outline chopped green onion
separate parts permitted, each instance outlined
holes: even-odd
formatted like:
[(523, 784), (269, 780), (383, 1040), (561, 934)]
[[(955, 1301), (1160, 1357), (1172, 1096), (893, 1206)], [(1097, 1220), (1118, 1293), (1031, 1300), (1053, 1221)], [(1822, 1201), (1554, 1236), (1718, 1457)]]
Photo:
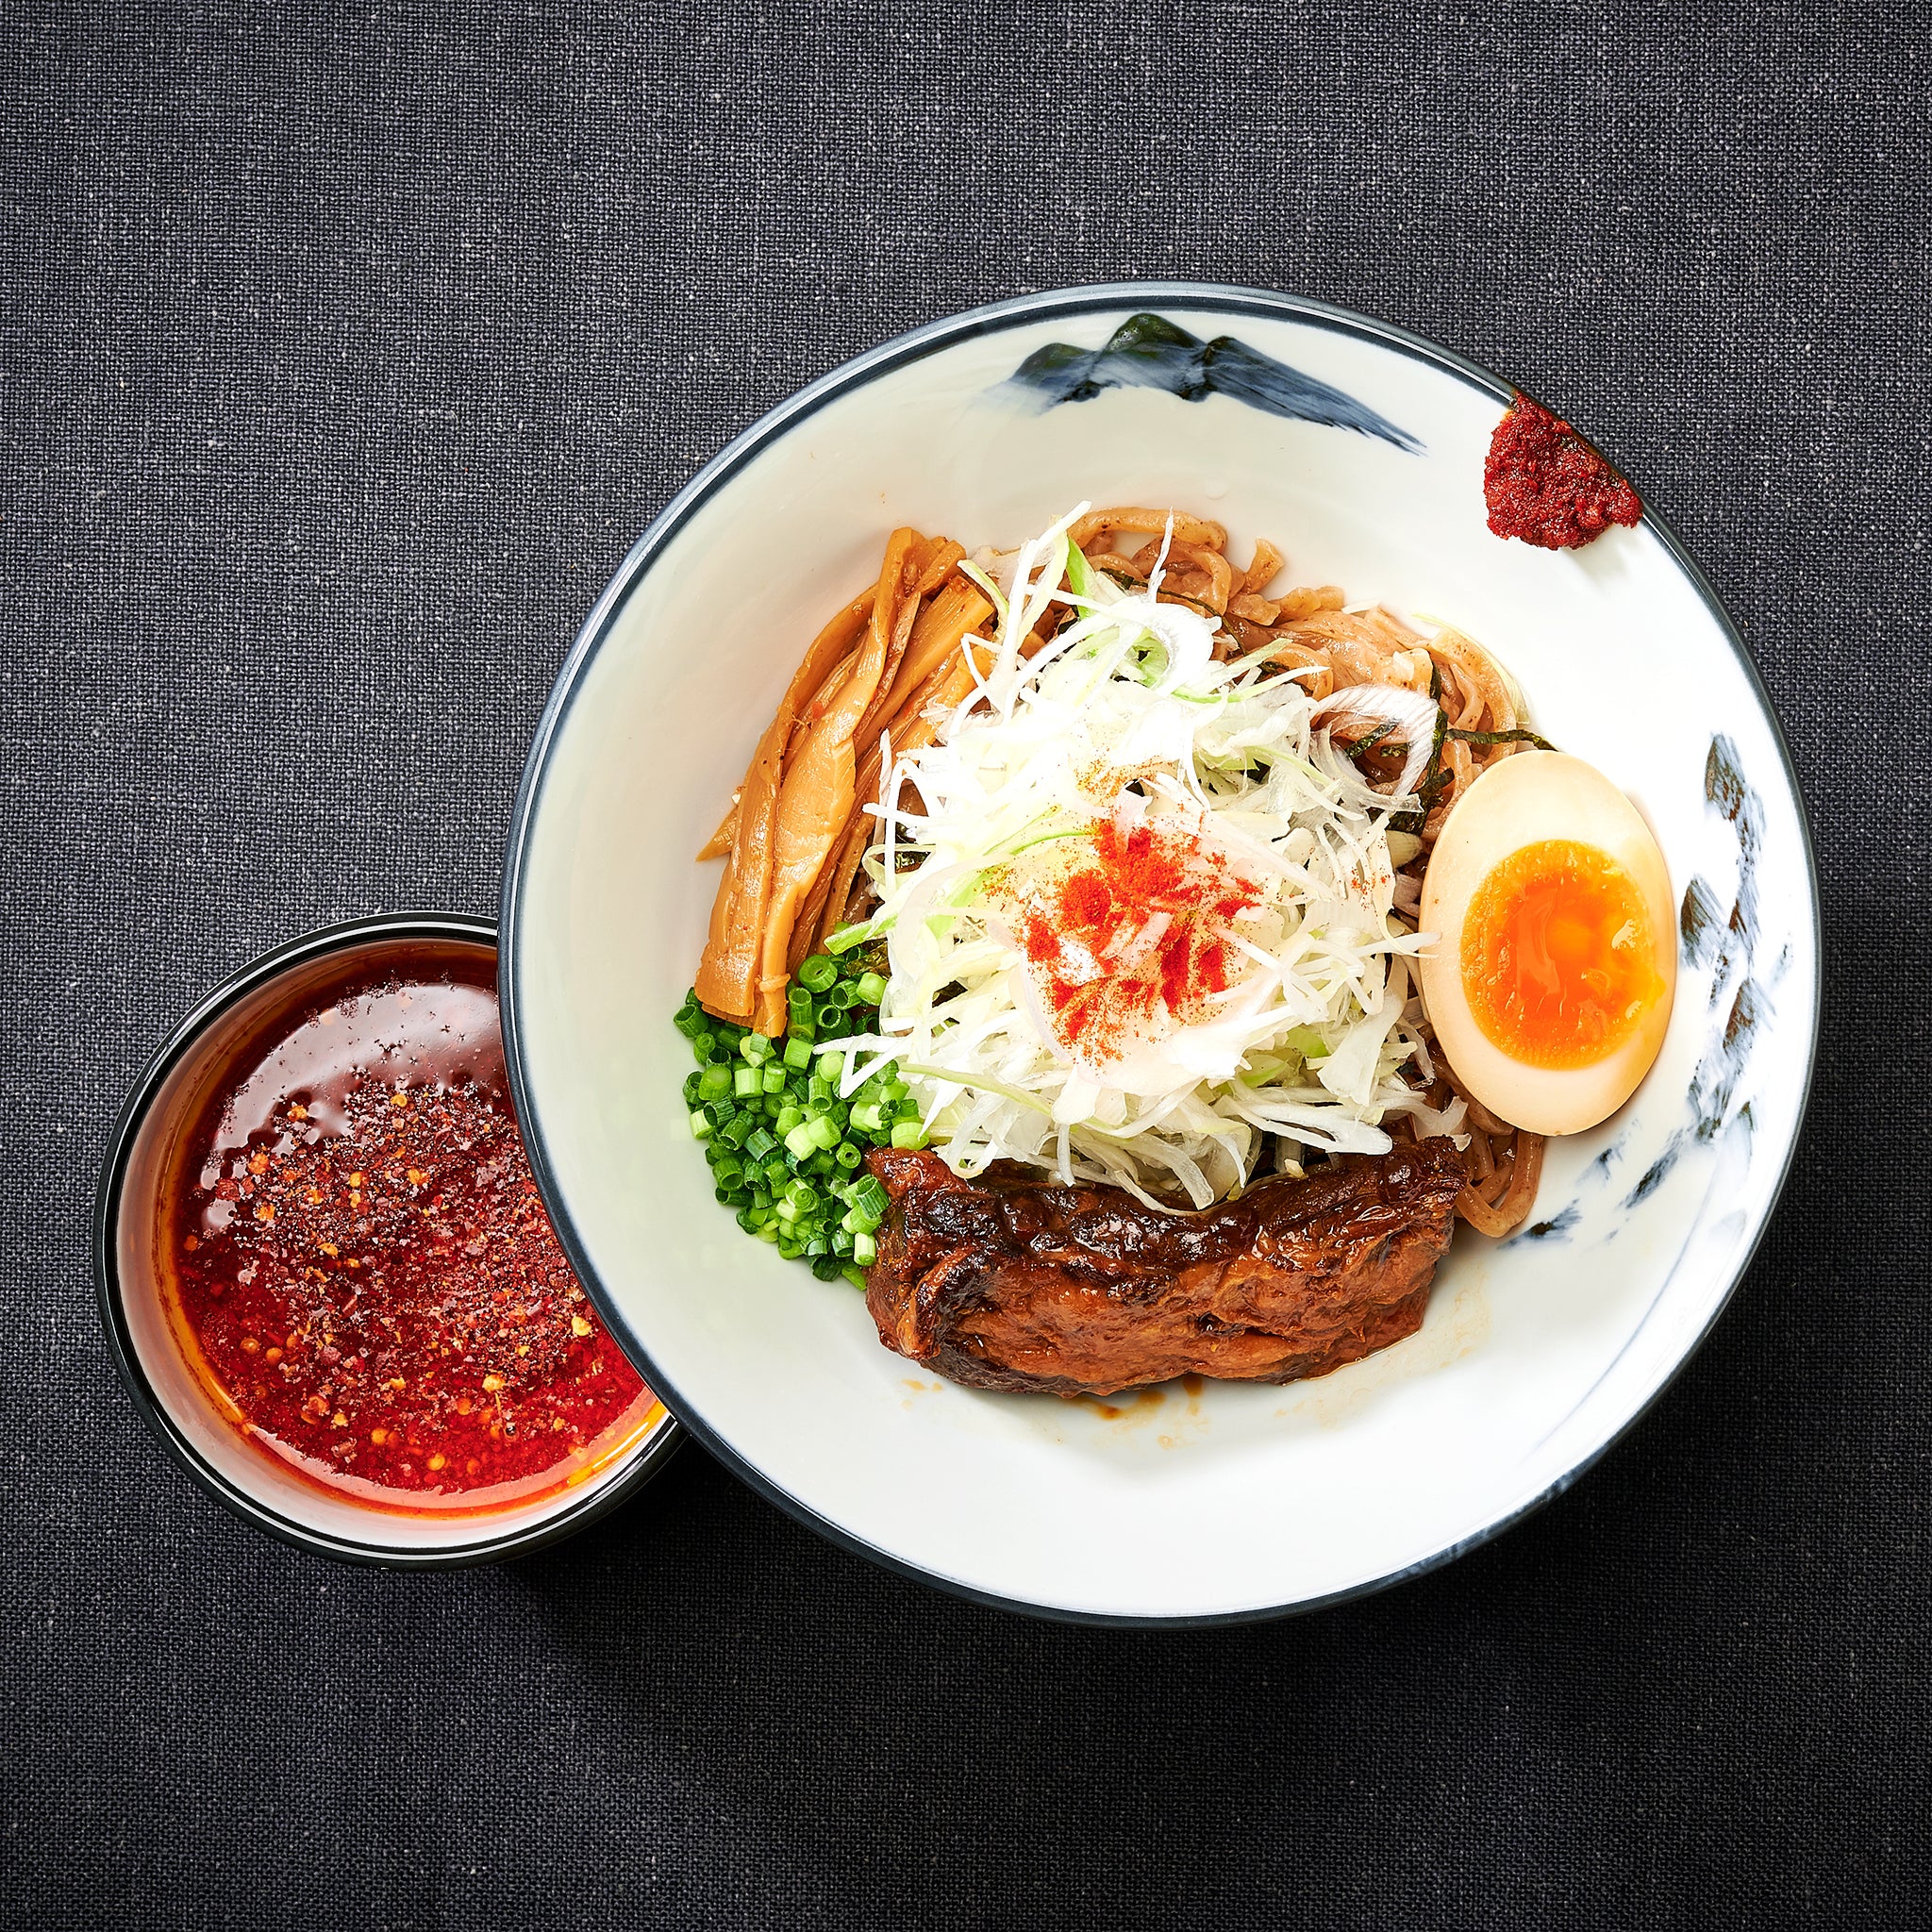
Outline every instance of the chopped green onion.
[(874, 1009), (888, 989), (874, 954), (847, 960), (835, 956), (872, 935), (858, 924), (803, 962), (788, 993), (789, 1026), (775, 1038), (705, 1014), (690, 994), (675, 1018), (691, 1045), (697, 1068), (682, 1081), (691, 1133), (704, 1146), (717, 1201), (730, 1209), (741, 1230), (776, 1247), (782, 1257), (806, 1260), (821, 1280), (844, 1276), (863, 1289), (862, 1267), (876, 1258), (875, 1233), (890, 1206), (885, 1191), (863, 1169), (868, 1145), (924, 1146), (924, 1128), (899, 1116), (917, 1113), (895, 1062), (874, 1071), (850, 1103), (839, 1097), (840, 1068), (814, 1050), (820, 1033), (848, 1033), (875, 1024)]
[(856, 1265), (847, 1265), (841, 1271), (845, 1278), (862, 1292), (868, 1290), (869, 1284), (864, 1274)]

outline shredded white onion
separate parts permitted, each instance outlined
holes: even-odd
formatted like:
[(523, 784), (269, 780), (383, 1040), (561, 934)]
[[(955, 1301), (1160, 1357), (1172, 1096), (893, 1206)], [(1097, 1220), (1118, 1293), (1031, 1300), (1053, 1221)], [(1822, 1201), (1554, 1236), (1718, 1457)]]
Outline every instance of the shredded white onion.
[[(1002, 1158), (1127, 1189), (1156, 1206), (1177, 1191), (1201, 1207), (1246, 1183), (1267, 1134), (1281, 1136), (1289, 1167), (1307, 1149), (1386, 1152), (1391, 1114), (1411, 1114), (1424, 1133), (1460, 1130), (1462, 1103), (1436, 1111), (1402, 1074), (1424, 1050), (1407, 959), (1425, 942), (1391, 916), (1398, 893), (1386, 824), (1408, 807), (1434, 728), (1434, 705), (1411, 692), (1363, 687), (1316, 706), (1294, 676), (1265, 661), (1214, 661), (1215, 621), (1184, 605), (1158, 603), (1159, 564), (1143, 591), (1126, 591), (1090, 567), (1066, 534), (1084, 504), (1011, 557), (978, 560), (1003, 591), (998, 635), (974, 650), (980, 690), (943, 723), (933, 744), (885, 760), (883, 852), (868, 859), (882, 900), (865, 933), (887, 935), (890, 969), (877, 1034), (824, 1042), (818, 1051), (841, 1057), (846, 1095), (891, 1058), (919, 1102), (932, 1143), (962, 1176)], [(1175, 827), (1242, 880), (1253, 902), (1224, 923), (1227, 985), (1176, 1014), (1159, 1001), (1125, 1039), (1116, 1030), (1098, 1042), (1061, 1039), (1013, 920), (1013, 903), (1062, 874), (1104, 821)], [(1405, 732), (1411, 752), (1395, 792), (1376, 792), (1330, 738), (1324, 715), (1374, 709)], [(1160, 943), (1168, 913), (1158, 912), (1078, 970), (1097, 979), (1130, 972)], [(1029, 660), (1020, 648), (1055, 595), (1080, 613)]]

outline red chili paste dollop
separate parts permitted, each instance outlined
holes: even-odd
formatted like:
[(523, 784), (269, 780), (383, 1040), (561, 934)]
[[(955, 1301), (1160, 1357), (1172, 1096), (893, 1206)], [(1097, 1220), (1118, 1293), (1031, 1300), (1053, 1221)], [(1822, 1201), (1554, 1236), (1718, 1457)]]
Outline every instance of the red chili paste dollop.
[(1206, 1016), (1210, 996), (1226, 991), (1234, 972), (1226, 923), (1259, 903), (1259, 889), (1196, 835), (1180, 826), (1150, 822), (1124, 826), (1108, 819), (1093, 829), (1091, 852), (1027, 892), (1018, 922), (1020, 937), (1063, 1044), (1094, 1061), (1119, 1057), (1160, 1031), (1166, 1019), (1182, 1024)]
[(1492, 434), (1484, 477), (1489, 526), (1494, 534), (1550, 549), (1576, 548), (1591, 542), (1611, 525), (1635, 525), (1641, 516), (1641, 501), (1628, 481), (1566, 423), (1520, 391)]
[(239, 1079), (210, 1098), (190, 1140), (173, 1220), (174, 1288), (204, 1365), (247, 1434), (311, 1478), (391, 1508), (502, 1507), (579, 1481), (646, 1425), (655, 1400), (607, 1333), (573, 1274), (545, 1215), (508, 1106), (495, 996), (486, 954), (475, 971), (356, 979), (327, 988)]

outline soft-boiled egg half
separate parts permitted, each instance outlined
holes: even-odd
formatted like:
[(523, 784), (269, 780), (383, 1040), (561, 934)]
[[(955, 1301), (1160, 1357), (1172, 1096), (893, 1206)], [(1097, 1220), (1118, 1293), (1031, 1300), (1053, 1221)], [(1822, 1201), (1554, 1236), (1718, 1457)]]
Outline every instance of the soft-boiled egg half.
[(1422, 957), (1422, 996), (1441, 1050), (1464, 1089), (1490, 1111), (1516, 1126), (1549, 1135), (1575, 1133), (1607, 1119), (1631, 1095), (1656, 1058), (1668, 1024), (1675, 980), (1675, 922), (1668, 870), (1654, 835), (1625, 795), (1590, 763), (1561, 753), (1523, 752), (1493, 763), (1458, 799), (1442, 826), (1424, 875), (1419, 927), (1434, 937)]

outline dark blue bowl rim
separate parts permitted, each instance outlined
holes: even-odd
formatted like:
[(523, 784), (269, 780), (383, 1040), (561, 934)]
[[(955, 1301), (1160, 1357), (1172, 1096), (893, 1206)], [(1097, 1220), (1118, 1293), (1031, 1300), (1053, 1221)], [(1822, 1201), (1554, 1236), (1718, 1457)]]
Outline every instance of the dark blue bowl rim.
[(1750, 654), (1708, 581), (1675, 534), (1646, 503), (1644, 520), (1700, 598), (1739, 662), (1769, 727), (1797, 812), (1809, 894), (1813, 993), (1803, 1084), (1794, 1128), (1764, 1214), (1707, 1321), (1646, 1402), (1602, 1443), (1538, 1495), (1455, 1544), (1375, 1578), (1318, 1597), (1211, 1613), (1154, 1617), (1087, 1611), (990, 1592), (903, 1559), (826, 1518), (748, 1463), (674, 1387), (601, 1280), (577, 1232), (554, 1168), (525, 1066), (519, 1008), (524, 883), (530, 835), (548, 772), (550, 753), (594, 657), (655, 557), (720, 488), (803, 421), (842, 395), (963, 341), (1045, 319), (1156, 307), (1291, 321), (1366, 341), (1448, 374), (1507, 407), (1518, 389), (1491, 371), (1407, 329), (1307, 297), (1229, 284), (1164, 281), (1100, 284), (1041, 291), (960, 313), (903, 335), (834, 369), (771, 410), (702, 467), (640, 538), (591, 609), (561, 668), (535, 731), (506, 841), (499, 964), (503, 1033), (512, 1095), (538, 1185), (572, 1264), (641, 1374), (694, 1437), (755, 1491), (839, 1547), (969, 1601), (1054, 1622), (1140, 1629), (1209, 1627), (1268, 1621), (1348, 1602), (1429, 1573), (1492, 1540), (1565, 1491), (1642, 1420), (1693, 1357), (1730, 1301), (1765, 1235), (1795, 1155), (1816, 1068), (1823, 983), (1822, 918), (1817, 862), (1802, 790), (1785, 734)]
[(118, 1261), (117, 1228), (126, 1165), (141, 1126), (168, 1075), (204, 1032), (242, 999), (299, 964), (374, 941), (450, 940), (497, 949), (495, 923), (475, 916), (425, 909), (403, 910), (348, 921), (297, 935), (242, 967), (202, 996), (173, 1028), (134, 1083), (109, 1135), (94, 1205), (92, 1253), (97, 1307), (110, 1357), (135, 1406), (165, 1452), (203, 1491), (252, 1526), (291, 1544), (339, 1561), (386, 1568), (418, 1570), (466, 1567), (522, 1556), (569, 1538), (639, 1490), (659, 1471), (683, 1440), (683, 1427), (672, 1413), (640, 1444), (627, 1467), (573, 1507), (532, 1525), (421, 1553), (331, 1537), (287, 1519), (214, 1470), (183, 1434), (156, 1393), (137, 1353), (125, 1316)]

